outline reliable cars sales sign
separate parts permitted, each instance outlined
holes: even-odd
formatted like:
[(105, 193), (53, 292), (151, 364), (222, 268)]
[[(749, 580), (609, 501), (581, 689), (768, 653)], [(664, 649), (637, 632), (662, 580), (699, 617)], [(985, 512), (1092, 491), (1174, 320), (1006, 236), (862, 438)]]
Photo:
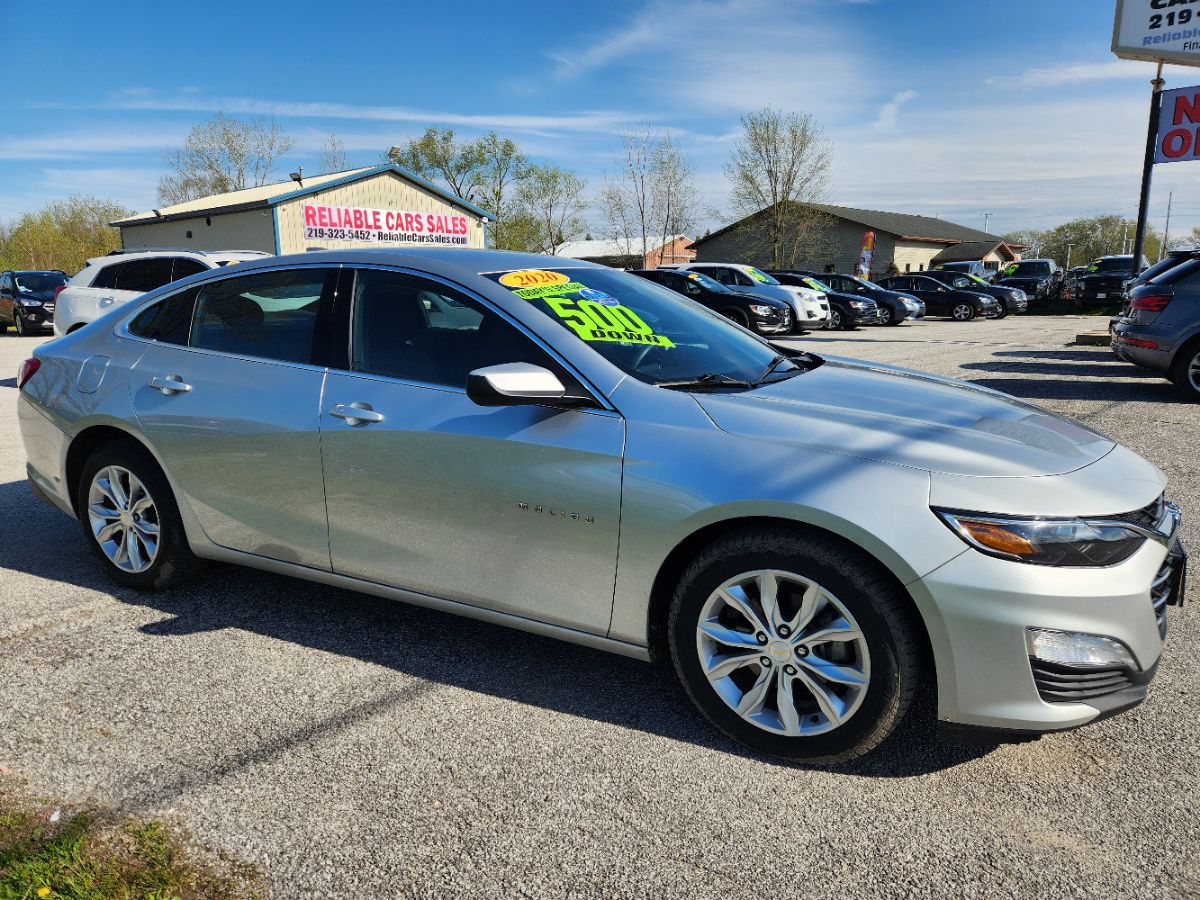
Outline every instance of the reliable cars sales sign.
[(1118, 0), (1113, 34), (1112, 51), (1120, 58), (1167, 62), (1185, 65), (1200, 65), (1200, 0)]
[(303, 209), (305, 238), (386, 243), (411, 243), (468, 246), (468, 218), (461, 215), (311, 204), (304, 204)]

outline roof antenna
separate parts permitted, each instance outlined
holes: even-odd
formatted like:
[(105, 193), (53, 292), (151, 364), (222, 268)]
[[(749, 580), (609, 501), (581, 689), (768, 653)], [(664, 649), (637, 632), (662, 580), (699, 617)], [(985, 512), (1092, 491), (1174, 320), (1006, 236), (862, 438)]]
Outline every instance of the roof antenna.
[(301, 187), (303, 187), (303, 168), (301, 165), (296, 172), (290, 173), (289, 177)]

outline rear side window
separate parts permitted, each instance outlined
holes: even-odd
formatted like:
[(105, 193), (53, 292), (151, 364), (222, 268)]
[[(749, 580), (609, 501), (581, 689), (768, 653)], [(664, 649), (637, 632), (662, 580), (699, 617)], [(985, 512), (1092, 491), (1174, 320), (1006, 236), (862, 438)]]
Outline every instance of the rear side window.
[(187, 345), (192, 318), (193, 308), (199, 289), (193, 289), (173, 295), (153, 305), (139, 314), (129, 325), (130, 334), (147, 339), (181, 345)]
[(124, 267), (126, 263), (114, 263), (114, 264), (102, 267), (93, 280), (90, 286), (94, 288), (115, 289), (116, 280), (121, 271)]
[(114, 286), (118, 290), (145, 293), (163, 286), (172, 280), (172, 257), (151, 257), (146, 259), (131, 260), (123, 264)]
[(202, 285), (198, 290), (190, 337), (190, 346), (241, 355), (306, 364), (313, 362), (319, 308), (327, 281), (336, 278), (336, 271), (324, 269), (296, 269), (236, 277)]

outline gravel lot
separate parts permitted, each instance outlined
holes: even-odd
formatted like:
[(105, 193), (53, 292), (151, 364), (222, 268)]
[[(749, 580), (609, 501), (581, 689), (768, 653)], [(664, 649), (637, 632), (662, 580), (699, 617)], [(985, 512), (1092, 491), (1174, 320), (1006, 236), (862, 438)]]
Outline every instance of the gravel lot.
[[(185, 824), (199, 844), (261, 870), (275, 896), (527, 896), (850, 897), (939, 896), (1152, 897), (1200, 895), (1200, 773), (1194, 763), (1200, 732), (1198, 571), (1187, 608), (1172, 613), (1171, 636), (1151, 698), (1139, 710), (1076, 732), (997, 749), (948, 746), (927, 735), (928, 703), (872, 761), (835, 772), (801, 769), (746, 755), (699, 720), (663, 673), (637, 662), (403, 605), (251, 571), (221, 569), (187, 590), (156, 597), (115, 589), (100, 576), (72, 521), (31, 498), (14, 414), (16, 365), (38, 341), (8, 335), (0, 338), (0, 761), (30, 791), (71, 802), (92, 801)], [(799, 340), (805, 347), (954, 375), (1017, 395), (1103, 430), (1166, 469), (1185, 512), (1185, 540), (1200, 548), (1200, 407), (1180, 403), (1168, 383), (1113, 360), (1107, 348), (1066, 346), (1075, 334), (1104, 320), (1012, 318), (1001, 322), (934, 322)]]

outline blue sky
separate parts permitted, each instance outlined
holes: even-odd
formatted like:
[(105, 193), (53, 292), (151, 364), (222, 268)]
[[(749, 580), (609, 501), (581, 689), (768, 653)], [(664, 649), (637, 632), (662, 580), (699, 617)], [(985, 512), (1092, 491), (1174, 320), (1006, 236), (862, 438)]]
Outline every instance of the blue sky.
[[(834, 145), (829, 202), (933, 215), (981, 228), (989, 211), (992, 232), (1051, 226), (1083, 213), (1135, 214), (1152, 65), (1114, 60), (1110, 52), (1112, 0), (1010, 0), (1002, 5), (963, 0), (609, 0), (605, 3), (453, 2), (364, 6), (298, 2), (163, 4), (34, 3), (2, 0), (7, 50), (0, 157), (0, 220), (73, 193), (91, 193), (139, 210), (151, 208), (166, 149), (181, 142), (191, 126), (212, 113), (276, 115), (298, 144), (277, 169), (280, 178), (300, 163), (315, 170), (321, 146), (331, 132), (343, 139), (351, 165), (376, 163), (385, 149), (436, 124), (472, 136), (493, 128), (539, 159), (574, 169), (596, 190), (615, 163), (621, 128), (646, 122), (674, 132), (693, 161), (704, 206), (718, 213), (701, 226), (721, 225), (729, 202), (722, 168), (744, 112), (767, 106), (814, 113)], [(1200, 163), (1158, 167), (1152, 211), (1160, 228), (1169, 190), (1175, 193), (1172, 233), (1200, 226)], [(1170, 68), (1168, 88), (1200, 82), (1200, 72)]]

